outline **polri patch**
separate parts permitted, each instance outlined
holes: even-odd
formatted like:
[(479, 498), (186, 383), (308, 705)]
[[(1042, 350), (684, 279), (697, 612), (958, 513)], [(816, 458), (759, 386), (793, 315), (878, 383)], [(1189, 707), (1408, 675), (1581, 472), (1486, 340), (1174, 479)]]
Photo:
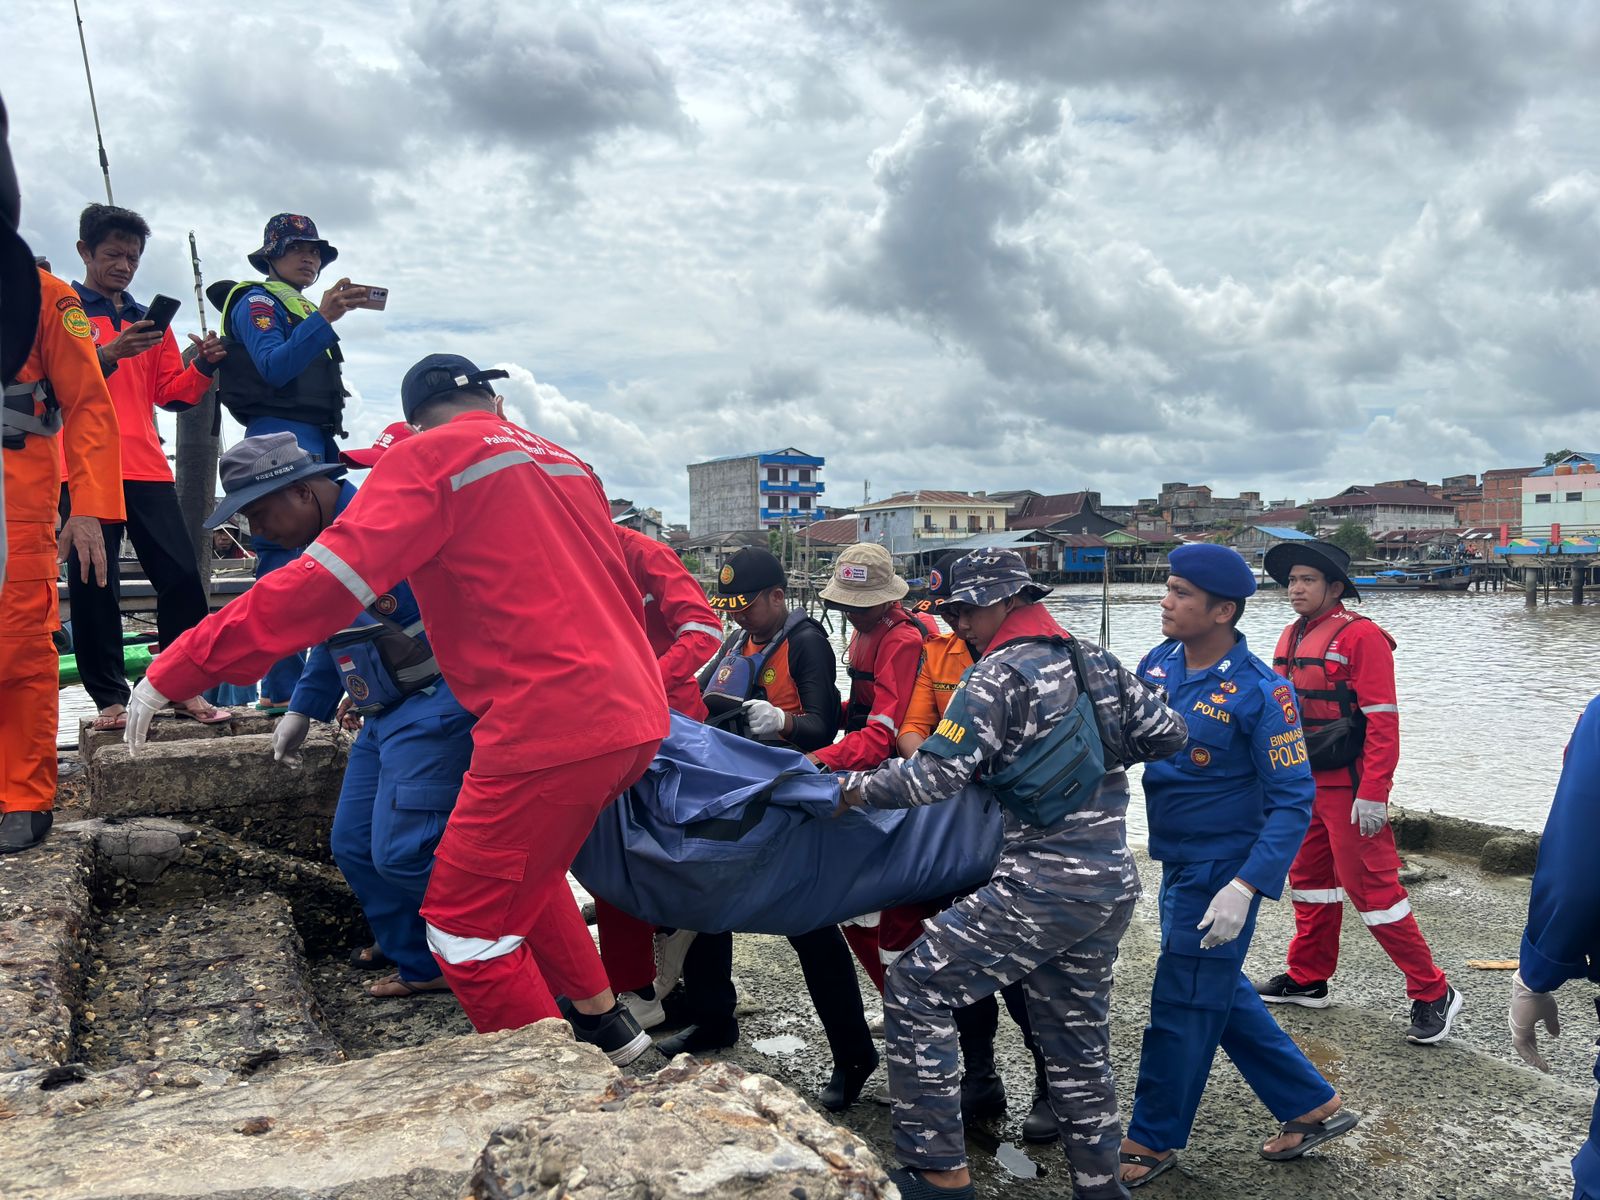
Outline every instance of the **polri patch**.
[(1191, 748), (1189, 756), (1192, 763), (1198, 767), (1205, 767), (1209, 765), (1212, 756), (1209, 750), (1200, 746), (1195, 746)]
[(1293, 693), (1288, 685), (1280, 685), (1273, 690), (1273, 700), (1279, 704), (1285, 723), (1291, 727), (1298, 723), (1298, 714), (1293, 699)]

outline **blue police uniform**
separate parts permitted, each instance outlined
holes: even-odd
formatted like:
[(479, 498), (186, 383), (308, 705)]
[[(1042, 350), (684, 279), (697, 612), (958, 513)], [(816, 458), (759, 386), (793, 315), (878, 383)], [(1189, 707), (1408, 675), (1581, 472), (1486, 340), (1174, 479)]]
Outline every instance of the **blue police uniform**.
[[(1595, 782), (1600, 776), (1600, 701), (1599, 697), (1588, 704), (1569, 741), (1561, 776), (1542, 838), (1532, 884), (1528, 918), (1521, 945), (1518, 974), (1529, 989), (1543, 993), (1553, 992), (1571, 978), (1600, 982), (1600, 873), (1595, 870), (1595, 848), (1600, 845), (1600, 802)], [(1572, 1161), (1575, 1183), (1574, 1200), (1600, 1200), (1600, 1100), (1598, 1096), (1586, 1142)], [(1600, 1060), (1596, 1060), (1595, 1077), (1600, 1083)]]
[[(292, 327), (286, 312), (264, 287), (248, 287), (230, 307), (227, 333), (240, 344), (268, 385), (285, 386), (305, 372), (319, 354), (325, 353), (339, 341), (335, 330), (318, 312)], [(281, 432), (292, 432), (301, 448), (318, 461), (338, 462), (339, 450), (331, 433), (320, 425), (260, 414), (247, 421), (245, 437)], [(281, 659), (267, 673), (262, 683), (263, 697), (280, 700), (293, 689), (306, 661), (304, 654)], [(250, 545), (257, 556), (256, 579), (297, 559), (301, 551), (253, 537)]]
[[(1291, 863), (1309, 825), (1314, 786), (1292, 686), (1251, 653), (1242, 634), (1229, 655), (1206, 670), (1189, 672), (1182, 643), (1168, 640), (1145, 655), (1135, 674), (1161, 691), (1187, 724), (1188, 742), (1178, 754), (1145, 767), (1143, 783), (1148, 813), (1150, 854), (1163, 865), (1159, 906), (1161, 945), (1128, 1138), (1162, 1152), (1184, 1148), (1219, 1044), (1280, 1123), (1304, 1115), (1329, 1101), (1335, 1092), (1272, 1018), (1242, 969), (1262, 895), (1279, 899)], [(1199, 924), (1217, 892), (1237, 877), (1258, 890), (1241, 934), (1223, 945), (1202, 950)]]
[[(423, 982), (438, 976), (438, 965), (428, 948), (419, 911), (430, 876), (434, 850), (442, 834), (471, 758), (474, 718), (456, 700), (443, 678), (366, 719), (352, 749), (335, 815), (331, 841), (335, 861), (356, 894), (378, 944), (408, 982)], [(291, 710), (325, 722), (332, 719), (354, 668), (338, 661), (342, 654), (324, 642), (313, 648), (290, 705)], [(420, 610), (408, 584), (402, 580), (373, 606), (407, 631), (421, 624)], [(353, 485), (342, 481), (335, 514), (342, 513), (357, 493)], [(378, 623), (365, 611), (357, 619), (358, 626)], [(365, 683), (351, 687), (364, 692)]]

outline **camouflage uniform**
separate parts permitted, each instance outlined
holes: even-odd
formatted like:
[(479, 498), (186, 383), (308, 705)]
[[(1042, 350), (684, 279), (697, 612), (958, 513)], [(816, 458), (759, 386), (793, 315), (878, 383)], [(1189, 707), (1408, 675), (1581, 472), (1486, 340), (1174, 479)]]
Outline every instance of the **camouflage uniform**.
[[(951, 1170), (966, 1164), (960, 1104), (958, 1041), (952, 1012), (1021, 979), (1036, 1037), (1046, 1060), (1049, 1093), (1079, 1198), (1126, 1197), (1117, 1166), (1121, 1129), (1109, 1058), (1108, 1013), (1113, 963), (1140, 889), (1136, 868), (1126, 844), (1124, 818), (1129, 796), (1125, 765), (1168, 757), (1186, 743), (1185, 723), (1108, 652), (1080, 642), (1109, 770), (1088, 801), (1049, 826), (1030, 826), (1007, 812), (1005, 846), (991, 882), (930, 921), (925, 934), (889, 971), (885, 991), (885, 1020), (896, 1153), (917, 1170)], [(841, 782), (872, 807), (899, 807), (935, 803), (954, 796), (981, 771), (993, 776), (1070, 712), (1079, 695), (1071, 659), (1060, 645), (1014, 638), (1066, 636), (1043, 610), (1030, 603), (1009, 616), (985, 656), (966, 674), (938, 731), (912, 756), (871, 772), (851, 772)], [(983, 551), (956, 564), (952, 601), (983, 606), (1020, 592), (1031, 601), (1048, 591), (1028, 582), (1020, 558), (1012, 552)], [(1038, 667), (1032, 684), (1018, 666)]]

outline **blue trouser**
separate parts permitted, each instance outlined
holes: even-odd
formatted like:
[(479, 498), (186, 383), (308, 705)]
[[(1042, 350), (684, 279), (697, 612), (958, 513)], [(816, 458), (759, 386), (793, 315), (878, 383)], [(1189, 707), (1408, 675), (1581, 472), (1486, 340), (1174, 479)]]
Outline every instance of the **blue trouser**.
[[(249, 422), (245, 430), (246, 437), (283, 432), (293, 433), (299, 446), (317, 461), (336, 461), (339, 451), (331, 433), (319, 426), (272, 417), (256, 417)], [(263, 700), (285, 702), (290, 699), (305, 663), (305, 654), (299, 653), (278, 661), (268, 670), (262, 682), (261, 691)], [(264, 539), (252, 536), (251, 546), (257, 556), (255, 575), (256, 580), (300, 557), (300, 548), (286, 549)]]
[[(1600, 1200), (1600, 1095), (1597, 1095), (1596, 1103), (1591, 1120), (1588, 1139), (1571, 1162), (1575, 1181), (1575, 1190), (1573, 1200)], [(1600, 1061), (1596, 1061), (1595, 1078), (1600, 1082)], [(1596, 999), (1597, 1011), (1600, 1011), (1600, 999)]]
[(1201, 951), (1197, 926), (1212, 898), (1242, 868), (1242, 861), (1164, 864), (1160, 898), (1162, 948), (1157, 964), (1128, 1139), (1158, 1152), (1185, 1148), (1217, 1048), (1221, 1047), (1259, 1098), (1280, 1123), (1299, 1117), (1327, 1103), (1336, 1093), (1274, 1019), (1241, 969), (1255, 925), (1259, 896), (1239, 937), (1221, 946)]
[(402, 980), (424, 982), (438, 976), (438, 965), (426, 944), (424, 923), (418, 912), (430, 877), (434, 852), (453, 807), (471, 757), (473, 717), (461, 708), (442, 681), (433, 694), (416, 694), (389, 711), (367, 719), (351, 753), (335, 815), (331, 843), (335, 861), (353, 889), (381, 950), (397, 964)]

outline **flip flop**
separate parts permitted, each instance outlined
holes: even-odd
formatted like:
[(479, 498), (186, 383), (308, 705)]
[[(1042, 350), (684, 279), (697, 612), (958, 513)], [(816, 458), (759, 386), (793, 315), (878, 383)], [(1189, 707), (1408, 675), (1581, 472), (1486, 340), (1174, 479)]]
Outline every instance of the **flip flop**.
[[(439, 977), (439, 985), (435, 986), (413, 983), (402, 978), (397, 971), (374, 982), (367, 990), (373, 998), (384, 999), (393, 998), (408, 999), (423, 995), (450, 994), (452, 990), (447, 983), (443, 983), (443, 976)], [(373, 988), (388, 984), (397, 985), (405, 990), (399, 994), (381, 994), (374, 992)]]
[(180, 703), (175, 703), (171, 706), (173, 712), (179, 717), (193, 720), (204, 725), (216, 725), (230, 722), (235, 718), (231, 710), (208, 705), (203, 714), (191, 710), (185, 707)]
[(126, 709), (116, 714), (100, 714), (93, 720), (91, 728), (96, 731), (108, 731), (121, 730), (126, 727)]
[(1164, 1157), (1123, 1152), (1118, 1153), (1121, 1165), (1134, 1165), (1147, 1168), (1146, 1174), (1134, 1180), (1123, 1181), (1123, 1185), (1130, 1189), (1138, 1188), (1152, 1181), (1177, 1165), (1178, 1155), (1175, 1151)]
[(259, 701), (254, 706), (256, 710), (270, 716), (280, 716), (286, 714), (288, 710), (287, 703), (279, 704), (269, 704)]
[(365, 970), (372, 970), (388, 968), (397, 965), (381, 949), (376, 943), (371, 945), (353, 948), (348, 955), (349, 961), (352, 965)]
[(1270, 1161), (1288, 1161), (1299, 1157), (1317, 1145), (1347, 1133), (1356, 1126), (1360, 1119), (1360, 1115), (1342, 1107), (1338, 1112), (1321, 1122), (1308, 1122), (1290, 1121), (1282, 1124), (1280, 1134), (1298, 1133), (1302, 1135), (1302, 1141), (1292, 1149), (1269, 1154), (1264, 1148), (1260, 1151), (1262, 1157)]

